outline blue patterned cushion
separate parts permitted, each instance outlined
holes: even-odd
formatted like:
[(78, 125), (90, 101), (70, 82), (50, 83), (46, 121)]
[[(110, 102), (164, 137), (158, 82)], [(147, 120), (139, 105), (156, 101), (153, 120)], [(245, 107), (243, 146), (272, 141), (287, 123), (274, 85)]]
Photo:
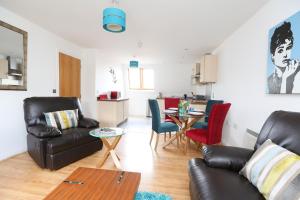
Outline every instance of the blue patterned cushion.
[(76, 110), (67, 110), (52, 112), (44, 113), (47, 125), (53, 127), (55, 127), (61, 130), (67, 129), (70, 128), (74, 128), (78, 126), (78, 109), (74, 109)]
[(251, 158), (246, 164), (240, 173), (248, 179), (253, 185), (257, 187), (260, 192), (266, 199), (271, 200), (299, 200), (300, 196), (300, 156), (294, 153), (287, 150), (282, 147), (275, 144), (270, 140), (266, 140), (256, 151)]
[(137, 192), (135, 196), (135, 200), (172, 200), (172, 198), (168, 195), (160, 193), (150, 192)]

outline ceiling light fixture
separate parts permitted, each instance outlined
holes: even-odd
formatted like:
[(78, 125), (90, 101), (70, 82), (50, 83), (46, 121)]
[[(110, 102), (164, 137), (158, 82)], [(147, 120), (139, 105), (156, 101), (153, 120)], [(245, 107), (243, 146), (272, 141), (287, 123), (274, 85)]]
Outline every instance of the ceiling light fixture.
[[(124, 32), (126, 29), (126, 13), (122, 10), (118, 8), (114, 7), (110, 7), (103, 10), (103, 28), (107, 31), (111, 32), (116, 33)], [(112, 3), (117, 5), (120, 2), (117, 0), (112, 0)]]

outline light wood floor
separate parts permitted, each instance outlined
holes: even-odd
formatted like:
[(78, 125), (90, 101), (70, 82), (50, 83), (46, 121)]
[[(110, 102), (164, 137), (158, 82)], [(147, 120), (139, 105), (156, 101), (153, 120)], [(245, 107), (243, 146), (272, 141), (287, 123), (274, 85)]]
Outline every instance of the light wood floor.
[[(149, 119), (131, 118), (123, 127), (127, 130), (127, 134), (123, 136), (116, 150), (121, 159), (121, 163), (123, 168), (128, 171), (142, 172), (142, 176), (139, 191), (150, 191), (167, 193), (175, 199), (181, 200), (190, 199), (189, 195), (188, 184), (189, 180), (187, 168), (189, 159), (193, 157), (201, 157), (200, 152), (196, 150), (196, 147), (192, 145), (185, 156), (181, 150), (177, 149), (175, 144), (163, 149), (159, 145), (157, 152), (153, 151), (154, 141), (151, 148), (149, 144), (151, 129), (151, 123)], [(39, 168), (32, 160), (27, 153), (23, 153), (0, 162), (0, 200), (33, 200), (42, 199), (58, 185), (63, 180), (78, 167), (95, 167), (103, 154), (103, 150), (88, 157), (56, 171), (52, 171)], [(102, 168), (116, 170), (110, 157)], [(163, 144), (163, 134), (160, 137), (160, 144)]]

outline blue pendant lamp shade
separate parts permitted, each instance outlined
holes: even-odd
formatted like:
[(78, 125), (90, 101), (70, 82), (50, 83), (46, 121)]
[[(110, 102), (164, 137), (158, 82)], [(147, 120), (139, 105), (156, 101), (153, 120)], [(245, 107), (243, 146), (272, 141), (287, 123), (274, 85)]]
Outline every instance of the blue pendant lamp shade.
[(120, 9), (112, 7), (111, 8), (107, 8), (103, 10), (103, 28), (106, 30), (110, 32), (118, 33), (122, 32), (126, 30), (126, 15), (124, 11)]
[(130, 65), (128, 65), (132, 68), (138, 68), (139, 64), (139, 62), (138, 61), (132, 60), (131, 62), (130, 60)]

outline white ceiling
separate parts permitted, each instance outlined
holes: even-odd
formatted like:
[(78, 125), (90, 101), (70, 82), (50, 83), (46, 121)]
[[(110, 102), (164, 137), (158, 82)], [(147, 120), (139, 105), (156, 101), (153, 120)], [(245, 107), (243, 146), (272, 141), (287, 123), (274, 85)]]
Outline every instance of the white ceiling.
[[(110, 33), (103, 30), (102, 25), (102, 10), (107, 7), (112, 5), (111, 0), (0, 0), (0, 5), (20, 15), (58, 35), (83, 47), (92, 48), (96, 48), (102, 51), (105, 55), (121, 61), (125, 63), (135, 55), (143, 63), (154, 63), (170, 61), (179, 62), (191, 62), (197, 59), (203, 54), (211, 51), (215, 48), (265, 4), (269, 0), (120, 0), (119, 7), (123, 9), (127, 14), (127, 30), (122, 33)], [(141, 40), (143, 45), (140, 49), (137, 44)]]

